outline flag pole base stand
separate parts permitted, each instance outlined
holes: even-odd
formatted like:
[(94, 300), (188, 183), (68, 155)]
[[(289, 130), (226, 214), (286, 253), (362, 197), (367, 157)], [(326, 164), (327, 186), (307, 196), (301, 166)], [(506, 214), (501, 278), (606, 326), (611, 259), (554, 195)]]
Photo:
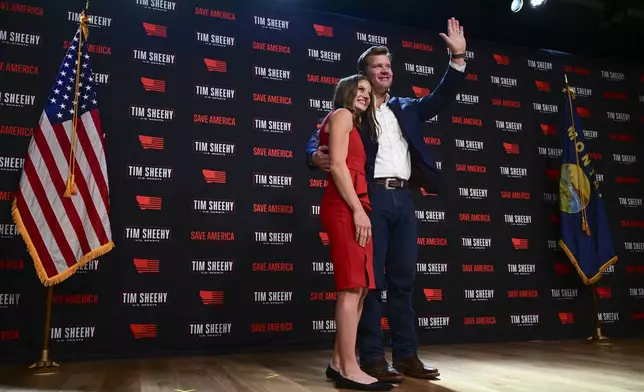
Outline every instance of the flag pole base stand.
[(54, 361), (49, 360), (48, 350), (42, 350), (41, 357), (41, 359), (30, 366), (30, 369), (34, 369), (34, 368), (38, 369), (47, 368), (59, 367), (60, 365)]
[(597, 331), (597, 333), (592, 336), (588, 338), (588, 342), (597, 345), (603, 345), (607, 346), (608, 345), (612, 345), (612, 343), (609, 338), (601, 333), (601, 331)]

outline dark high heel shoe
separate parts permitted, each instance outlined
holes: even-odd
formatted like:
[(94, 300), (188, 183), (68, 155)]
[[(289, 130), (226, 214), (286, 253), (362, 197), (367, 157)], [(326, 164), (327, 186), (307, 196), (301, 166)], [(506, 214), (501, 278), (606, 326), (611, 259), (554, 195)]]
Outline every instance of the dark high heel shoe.
[(335, 381), (335, 387), (339, 389), (346, 389), (366, 391), (389, 391), (393, 389), (393, 385), (385, 382), (379, 381), (369, 384), (365, 384), (353, 381), (345, 377), (338, 373), (337, 378), (333, 381)]

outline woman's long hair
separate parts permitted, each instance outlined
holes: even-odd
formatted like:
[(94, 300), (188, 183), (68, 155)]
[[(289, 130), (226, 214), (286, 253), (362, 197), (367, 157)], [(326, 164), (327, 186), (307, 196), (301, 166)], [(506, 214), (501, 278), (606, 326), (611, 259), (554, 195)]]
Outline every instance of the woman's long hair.
[(353, 123), (363, 133), (368, 133), (372, 141), (375, 141), (377, 137), (377, 121), (375, 115), (375, 97), (372, 90), (370, 96), (370, 102), (364, 113), (357, 113), (354, 107), (354, 101), (357, 94), (358, 84), (361, 79), (369, 82), (366, 76), (362, 74), (354, 74), (340, 80), (336, 86), (333, 101), (334, 109), (346, 108), (353, 113)]

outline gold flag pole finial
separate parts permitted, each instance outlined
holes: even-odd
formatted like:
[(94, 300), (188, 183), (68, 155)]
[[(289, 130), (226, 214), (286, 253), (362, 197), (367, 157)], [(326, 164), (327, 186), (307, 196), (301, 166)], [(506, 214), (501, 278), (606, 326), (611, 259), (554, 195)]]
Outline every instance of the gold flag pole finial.
[(575, 98), (575, 94), (572, 88), (569, 86), (568, 81), (567, 74), (564, 74), (565, 82), (565, 86), (563, 90), (564, 93), (566, 93), (573, 99)]
[(80, 27), (83, 33), (85, 39), (87, 39), (89, 33), (88, 28), (89, 18), (86, 13), (89, 2), (87, 2), (85, 8), (82, 12), (80, 18), (80, 23), (81, 21)]

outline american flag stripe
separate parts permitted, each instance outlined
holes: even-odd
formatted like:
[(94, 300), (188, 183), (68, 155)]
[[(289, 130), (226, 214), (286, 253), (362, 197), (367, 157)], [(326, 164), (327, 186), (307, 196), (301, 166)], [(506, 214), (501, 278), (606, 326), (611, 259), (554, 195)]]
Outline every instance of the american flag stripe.
[(90, 145), (93, 149), (96, 158), (102, 175), (98, 178), (103, 182), (105, 188), (102, 188), (103, 202), (109, 205), (107, 198), (108, 192), (108, 183), (106, 158), (104, 152), (104, 139), (102, 136), (102, 128), (100, 131), (101, 122), (97, 112), (92, 111), (84, 114), (81, 117), (83, 129), (87, 135), (90, 141)]
[[(83, 159), (81, 153), (85, 156), (86, 162), (80, 162), (84, 164), (78, 167), (82, 169), (90, 168), (92, 173), (84, 173), (84, 177), (92, 179), (95, 182), (101, 198), (103, 202), (103, 209), (109, 203), (108, 198), (108, 189), (106, 165), (102, 145), (96, 129), (93, 124), (95, 120), (89, 113), (85, 113), (79, 119), (76, 130), (77, 138), (77, 146), (76, 151), (79, 155), (76, 159)], [(71, 140), (72, 128), (72, 123), (66, 123), (65, 128)], [(97, 157), (103, 155), (103, 161), (100, 163)], [(93, 148), (99, 148), (98, 152)]]
[[(40, 169), (47, 169), (47, 174), (52, 179), (51, 183), (44, 182), (43, 184), (49, 201), (54, 211), (57, 211), (57, 219), (60, 223), (67, 240), (71, 245), (73, 249), (77, 249), (75, 256), (79, 258), (85, 253), (90, 251), (89, 243), (81, 231), (82, 227), (81, 221), (72, 200), (61, 197), (65, 190), (65, 177), (57, 175), (55, 168), (60, 168), (53, 157), (50, 149), (45, 140), (42, 132), (38, 132), (33, 136), (37, 146), (32, 150), (31, 158), (34, 166)], [(47, 177), (38, 173), (39, 177)]]
[(59, 267), (54, 264), (54, 260), (60, 260), (62, 256), (59, 251), (51, 252), (48, 249), (48, 244), (45, 243), (45, 239), (53, 240), (54, 238), (49, 226), (44, 223), (45, 219), (44, 214), (33, 192), (28, 180), (21, 183), (16, 196), (18, 202), (27, 207), (25, 210), (29, 212), (28, 219), (23, 220), (25, 224), (28, 224), (27, 228), (29, 233), (36, 233), (31, 236), (34, 243), (35, 250), (40, 254), (46, 254), (50, 259), (51, 266), (55, 268), (54, 271)]
[[(81, 213), (87, 217), (92, 225), (94, 232), (101, 243), (105, 243), (106, 237), (106, 233), (100, 221), (105, 218), (101, 216), (94, 203), (100, 199), (99, 191), (96, 183), (93, 178), (89, 174), (88, 164), (85, 158), (84, 151), (78, 143), (77, 145), (75, 158), (76, 176), (75, 178), (78, 191), (84, 203), (82, 206), (83, 210)], [(71, 138), (71, 128), (65, 138), (66, 130), (57, 124), (53, 129), (63, 151), (69, 151), (71, 148), (70, 136)], [(69, 161), (69, 156), (66, 156), (66, 160)]]
[[(36, 132), (34, 136), (37, 143), (42, 138), (46, 140), (38, 145), (44, 146), (39, 150), (43, 153), (52, 155), (46, 158), (49, 168), (53, 168), (54, 163), (57, 167), (61, 177), (55, 175), (55, 171), (50, 170), (51, 178), (55, 183), (56, 188), (60, 195), (64, 193), (68, 171), (68, 156), (65, 156), (56, 138), (50, 123), (47, 117), (43, 116), (41, 120), (41, 132)], [(82, 244), (88, 243), (86, 249), (84, 245), (82, 251), (86, 253), (100, 245), (99, 241), (91, 226), (91, 222), (86, 219), (81, 220), (80, 217), (83, 213), (84, 209), (81, 200), (76, 197), (71, 198), (62, 198), (64, 206), (71, 201), (73, 208), (68, 208), (67, 211), (73, 221), (73, 226)], [(74, 216), (78, 217), (77, 221)]]
[(40, 231), (31, 213), (39, 208), (37, 206), (30, 208), (25, 199), (20, 191), (16, 192), (15, 206), (17, 211), (20, 211), (20, 221), (24, 227), (26, 234), (22, 235), (28, 247), (36, 252), (42, 266), (42, 270), (37, 269), (38, 277), (43, 280), (50, 276), (54, 276), (59, 272), (56, 268), (51, 254), (45, 251), (38, 251), (46, 248), (42, 235), (36, 235), (30, 236), (29, 233), (43, 234), (42, 232), (49, 229), (45, 227)]
[[(30, 194), (35, 196), (34, 200), (39, 208), (41, 213), (40, 216), (34, 215), (39, 228), (47, 227), (51, 236), (45, 237), (47, 248), (45, 251), (50, 251), (53, 255), (58, 269), (63, 265), (65, 261), (74, 258), (74, 254), (68, 242), (66, 241), (59, 222), (53, 209), (46, 197), (46, 192), (40, 178), (39, 174), (33, 166), (31, 159), (25, 162), (24, 172), (29, 180), (25, 186), (25, 196)], [(30, 149), (30, 155), (33, 155), (33, 149)], [(27, 190), (32, 190), (29, 194)]]
[[(82, 22), (63, 60), (37, 127), (29, 145), (23, 171), (12, 209), (12, 215), (34, 261), (38, 276), (44, 285), (48, 286), (62, 282), (84, 264), (110, 251), (113, 247), (109, 217), (109, 193), (105, 149), (91, 62), (81, 31), (86, 27), (86, 16), (84, 12), (81, 17)], [(73, 168), (75, 193), (69, 197), (65, 195), (71, 167)], [(74, 115), (78, 116), (75, 130), (73, 125)], [(74, 156), (70, 157), (72, 142), (74, 146)]]

